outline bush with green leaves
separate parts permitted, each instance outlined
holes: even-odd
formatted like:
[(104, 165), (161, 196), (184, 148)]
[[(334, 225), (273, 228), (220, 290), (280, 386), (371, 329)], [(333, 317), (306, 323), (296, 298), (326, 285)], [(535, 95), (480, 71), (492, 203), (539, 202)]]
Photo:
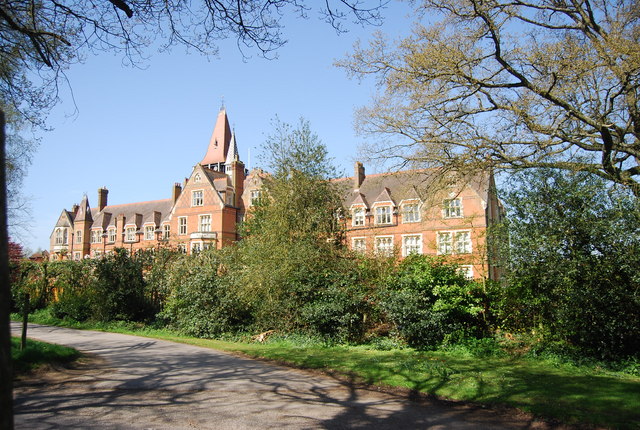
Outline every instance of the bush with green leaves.
[(165, 320), (169, 326), (178, 330), (187, 335), (210, 338), (226, 333), (242, 331), (252, 323), (251, 308), (242, 300), (242, 296), (235, 294), (231, 280), (234, 275), (226, 275), (234, 249), (217, 250), (207, 249), (194, 256), (182, 255), (173, 261), (168, 270), (165, 306), (159, 317)]
[(380, 294), (381, 300), (381, 307), (386, 313), (400, 335), (410, 346), (418, 348), (436, 347), (444, 341), (453, 342), (469, 336), (480, 336), (484, 330), (482, 315), (483, 292), (480, 286), (469, 280), (459, 273), (455, 265), (447, 264), (442, 260), (423, 255), (411, 255), (400, 262), (394, 272), (388, 276)]
[(131, 255), (124, 249), (116, 249), (114, 252), (94, 261), (94, 280), (92, 300), (93, 318), (99, 321), (112, 321), (116, 320), (131, 321), (139, 321), (148, 320), (154, 316), (150, 298), (146, 293), (146, 285), (143, 275), (143, 264), (145, 260), (144, 253)]
[(93, 304), (97, 302), (95, 297), (94, 284), (95, 282), (93, 270), (94, 260), (82, 260), (78, 261), (68, 260), (49, 263), (49, 274), (51, 275), (52, 287), (55, 291), (56, 297), (51, 306), (52, 314), (58, 318), (70, 318), (79, 321), (84, 321), (92, 317), (94, 314)]

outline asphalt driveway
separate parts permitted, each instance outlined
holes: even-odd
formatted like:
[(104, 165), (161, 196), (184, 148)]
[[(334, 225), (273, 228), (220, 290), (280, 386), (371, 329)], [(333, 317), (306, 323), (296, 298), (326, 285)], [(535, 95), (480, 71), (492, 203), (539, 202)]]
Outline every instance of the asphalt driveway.
[[(29, 337), (75, 348), (97, 358), (86, 365), (18, 383), (15, 389), (15, 420), (17, 429), (99, 428), (104, 429), (371, 429), (410, 429), (549, 428), (544, 423), (532, 421), (525, 416), (512, 413), (502, 413), (461, 404), (422, 400), (413, 402), (404, 396), (378, 392), (374, 389), (356, 388), (352, 384), (325, 376), (240, 357), (204, 348), (135, 336), (34, 325), (29, 325)], [(11, 323), (14, 335), (19, 333), (19, 325)]]

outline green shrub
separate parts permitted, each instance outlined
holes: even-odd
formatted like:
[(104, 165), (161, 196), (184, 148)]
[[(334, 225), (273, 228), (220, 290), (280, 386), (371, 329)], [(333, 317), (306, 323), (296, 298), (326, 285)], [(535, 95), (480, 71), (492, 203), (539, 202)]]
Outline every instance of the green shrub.
[(94, 288), (93, 260), (84, 260), (78, 261), (66, 260), (51, 263), (49, 269), (52, 279), (52, 285), (57, 292), (57, 299), (51, 306), (51, 311), (54, 317), (62, 319), (69, 318), (79, 321), (84, 321), (93, 316), (94, 310), (92, 306), (96, 301)]
[(386, 279), (386, 285), (381, 293), (381, 305), (400, 334), (411, 347), (424, 348), (436, 346), (446, 340), (455, 341), (470, 335), (480, 334), (484, 328), (480, 315), (482, 311), (482, 292), (476, 284), (465, 279), (457, 270), (456, 266), (446, 264), (441, 260), (422, 255), (412, 255), (400, 262), (396, 270)]
[(172, 263), (167, 280), (167, 292), (166, 303), (163, 310), (159, 316), (167, 321), (170, 326), (188, 335), (200, 337), (213, 337), (228, 332), (235, 332), (245, 330), (252, 322), (250, 308), (246, 306), (234, 292), (228, 279), (224, 274), (225, 251), (219, 251), (211, 249), (202, 252), (195, 256), (183, 256)]

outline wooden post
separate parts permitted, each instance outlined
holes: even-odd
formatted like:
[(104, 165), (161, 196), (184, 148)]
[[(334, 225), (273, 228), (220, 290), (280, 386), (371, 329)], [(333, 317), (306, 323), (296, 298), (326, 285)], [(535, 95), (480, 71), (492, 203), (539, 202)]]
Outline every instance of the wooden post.
[(30, 310), (30, 294), (26, 292), (23, 307), (23, 320), (22, 329), (21, 346), (21, 350), (24, 350), (26, 348), (27, 336), (28, 317)]

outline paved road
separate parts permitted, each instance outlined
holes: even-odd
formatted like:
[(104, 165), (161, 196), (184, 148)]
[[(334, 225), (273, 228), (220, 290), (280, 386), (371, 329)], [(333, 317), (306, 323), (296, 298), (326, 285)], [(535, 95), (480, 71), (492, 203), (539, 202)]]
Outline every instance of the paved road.
[[(531, 422), (514, 414), (502, 414), (463, 405), (423, 401), (411, 401), (402, 396), (355, 388), (351, 384), (328, 377), (257, 361), (199, 347), (133, 336), (35, 325), (30, 325), (29, 334), (32, 338), (70, 346), (98, 357), (88, 369), (72, 369), (44, 382), (20, 384), (15, 388), (15, 419), (17, 429), (99, 428), (104, 429), (269, 429), (412, 429), (545, 428), (542, 423)], [(16, 334), (19, 330), (18, 325), (11, 325)]]

